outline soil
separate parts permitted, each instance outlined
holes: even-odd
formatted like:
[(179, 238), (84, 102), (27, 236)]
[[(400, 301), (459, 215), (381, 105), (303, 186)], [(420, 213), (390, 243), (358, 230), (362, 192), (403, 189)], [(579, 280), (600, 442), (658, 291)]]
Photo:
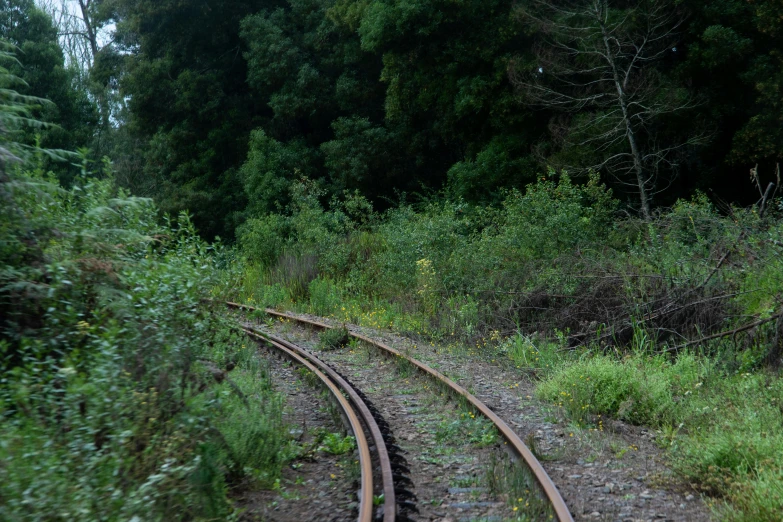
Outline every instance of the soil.
[[(469, 390), (498, 414), (534, 449), (577, 520), (604, 521), (710, 521), (710, 510), (700, 495), (676, 477), (667, 464), (666, 452), (655, 443), (656, 434), (649, 430), (617, 421), (605, 420), (600, 430), (575, 430), (552, 406), (537, 400), (534, 395), (536, 381), (529, 375), (504, 365), (502, 361), (486, 360), (474, 354), (446, 349), (385, 332), (348, 325), (349, 329), (382, 341), (436, 368)], [(432, 383), (423, 377), (406, 374), (402, 380), (396, 364), (366, 348), (348, 347), (318, 354), (351, 379), (356, 386), (364, 391), (384, 415), (406, 451), (420, 514), (411, 517), (417, 520), (507, 520), (521, 514), (511, 511), (502, 494), (492, 495), (484, 483), (495, 446), (479, 448), (452, 440), (445, 444), (436, 441), (437, 427), (465, 412), (432, 392)], [(317, 333), (285, 322), (269, 321), (276, 333), (313, 350), (316, 346)], [(328, 319), (299, 314), (304, 318), (330, 323)]]

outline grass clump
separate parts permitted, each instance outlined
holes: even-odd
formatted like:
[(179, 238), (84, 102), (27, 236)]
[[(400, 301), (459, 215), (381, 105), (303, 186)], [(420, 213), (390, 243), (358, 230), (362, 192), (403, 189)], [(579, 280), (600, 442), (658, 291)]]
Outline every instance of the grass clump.
[(533, 369), (545, 374), (555, 369), (568, 359), (568, 354), (561, 351), (561, 344), (544, 339), (536, 339), (517, 330), (515, 334), (499, 341), (497, 349), (498, 355), (508, 357), (517, 369)]
[(439, 444), (453, 440), (466, 441), (479, 447), (487, 447), (497, 443), (499, 437), (495, 426), (489, 421), (482, 416), (477, 416), (471, 411), (466, 412), (462, 412), (457, 420), (444, 420), (439, 423), (435, 432), (435, 439)]
[(670, 452), (674, 469), (692, 485), (723, 500), (714, 507), (721, 520), (753, 521), (775, 521), (783, 510), (780, 479), (783, 468), (783, 419), (781, 407), (783, 403), (783, 381), (773, 374), (764, 372), (751, 373), (727, 370), (725, 359), (722, 365), (709, 357), (683, 354), (673, 361), (662, 357), (638, 354), (622, 358), (600, 355), (590, 356), (559, 368), (538, 386), (539, 396), (558, 405), (569, 419), (583, 426), (596, 425), (596, 419), (609, 417), (658, 428), (658, 443)]
[(586, 424), (589, 416), (606, 415), (633, 423), (660, 426), (672, 420), (677, 391), (689, 388), (699, 376), (694, 357), (682, 356), (672, 364), (662, 357), (630, 356), (620, 363), (608, 356), (598, 355), (568, 365), (559, 369), (538, 387), (539, 396), (562, 407), (571, 419), (582, 425)]
[(348, 329), (343, 325), (338, 327), (327, 329), (321, 332), (319, 336), (319, 348), (323, 350), (335, 350), (344, 347), (349, 343), (351, 338)]
[(777, 376), (763, 373), (717, 372), (694, 392), (694, 398), (683, 406), (677, 419), (683, 426), (684, 435), (672, 443), (673, 461), (678, 472), (708, 493), (726, 500), (715, 509), (722, 520), (748, 521), (752, 520), (769, 521), (778, 520), (783, 509), (783, 482), (783, 455), (780, 450), (783, 445), (783, 383)]

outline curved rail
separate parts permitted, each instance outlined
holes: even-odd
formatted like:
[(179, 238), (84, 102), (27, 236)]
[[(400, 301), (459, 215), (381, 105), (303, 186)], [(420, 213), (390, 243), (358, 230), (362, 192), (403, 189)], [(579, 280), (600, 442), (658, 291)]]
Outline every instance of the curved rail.
[[(559, 521), (564, 522), (573, 522), (573, 518), (557, 488), (536, 457), (509, 426), (496, 414), (477, 398), (465, 389), (441, 373), (425, 364), (385, 344), (358, 333), (349, 332), (350, 336), (372, 345), (394, 356), (404, 358), (420, 370), (444, 383), (453, 391), (463, 397), (494, 424), (517, 455), (524, 460), (533, 473), (551, 504)], [(329, 325), (316, 321), (305, 319), (270, 309), (263, 309), (266, 314), (291, 320), (321, 329), (332, 329)], [(253, 311), (261, 310), (251, 306), (228, 302), (229, 307)]]
[[(337, 399), (349, 422), (356, 438), (356, 444), (359, 449), (359, 462), (361, 470), (361, 490), (359, 498), (359, 522), (368, 522), (372, 519), (373, 497), (373, 473), (369, 447), (362, 425), (366, 426), (374, 445), (380, 466), (381, 480), (383, 491), (383, 522), (395, 522), (396, 508), (394, 485), (391, 463), (381, 431), (367, 406), (353, 387), (343, 377), (314, 355), (300, 347), (281, 338), (244, 326), (242, 331), (273, 346), (312, 371), (329, 389)], [(348, 396), (347, 401), (341, 390)]]
[(384, 499), (383, 522), (395, 522), (396, 506), (395, 491), (391, 463), (381, 430), (365, 402), (359, 395), (351, 384), (346, 381), (342, 376), (310, 352), (298, 346), (283, 339), (246, 326), (243, 330), (264, 338), (275, 345), (281, 345), (305, 358), (325, 374), (347, 394), (349, 399), (358, 412), (372, 439), (379, 462)]

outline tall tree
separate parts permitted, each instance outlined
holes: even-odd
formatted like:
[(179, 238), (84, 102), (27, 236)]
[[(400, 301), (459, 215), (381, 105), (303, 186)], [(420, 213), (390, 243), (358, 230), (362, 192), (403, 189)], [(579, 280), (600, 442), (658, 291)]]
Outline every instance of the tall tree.
[[(10, 73), (24, 82), (15, 88), (22, 94), (50, 100), (51, 103), (40, 104), (34, 112), (36, 119), (54, 124), (45, 128), (28, 129), (21, 140), (30, 146), (39, 140), (42, 147), (56, 149), (74, 149), (89, 144), (95, 127), (96, 119), (95, 109), (84, 92), (75, 87), (74, 71), (66, 67), (63, 54), (58, 42), (57, 30), (50, 16), (34, 4), (33, 0), (0, 0), (0, 36), (16, 47), (19, 60), (7, 64)], [(52, 166), (66, 178), (67, 165)]]
[(76, 78), (81, 88), (87, 91), (95, 101), (100, 113), (100, 123), (92, 145), (98, 155), (109, 153), (112, 130), (122, 108), (123, 100), (118, 91), (117, 79), (122, 60), (113, 44), (113, 28), (116, 16), (112, 0), (39, 0), (43, 9), (51, 15), (58, 29), (58, 36), (68, 59), (68, 65), (77, 74)]
[[(398, 128), (408, 146), (406, 151), (418, 167), (417, 180), (439, 188), (449, 176), (456, 193), (469, 199), (491, 199), (492, 190), (505, 184), (521, 183), (534, 179), (536, 166), (521, 160), (530, 155), (530, 147), (539, 128), (529, 111), (518, 106), (506, 73), (510, 60), (529, 46), (529, 39), (523, 32), (521, 24), (511, 15), (515, 2), (508, 0), (379, 0), (368, 2), (344, 0), (341, 4), (354, 5), (363, 49), (382, 56), (383, 64), (381, 79), (386, 85), (385, 113), (388, 126)], [(495, 166), (490, 176), (484, 167), (488, 164)]]
[[(317, 0), (288, 0), (281, 8), (265, 10), (245, 19), (242, 24), (242, 37), (247, 44), (248, 80), (255, 97), (265, 101), (272, 114), (263, 124), (263, 131), (252, 139), (248, 162), (243, 170), (247, 186), (252, 188), (255, 212), (260, 211), (255, 202), (272, 201), (268, 196), (260, 197), (263, 185), (268, 185), (270, 194), (276, 194), (293, 179), (302, 175), (320, 178), (333, 194), (348, 189), (359, 189), (371, 198), (387, 194), (395, 187), (407, 188), (400, 143), (395, 132), (384, 125), (384, 86), (379, 80), (382, 64), (379, 55), (362, 50), (355, 26), (342, 4)], [(274, 169), (264, 168), (253, 170), (265, 159)]]
[(674, 84), (657, 66), (671, 53), (676, 52), (684, 17), (671, 0), (649, 0), (642, 2), (628, 2), (605, 0), (571, 0), (555, 3), (542, 0), (531, 0), (528, 7), (519, 9), (519, 16), (534, 26), (543, 36), (535, 48), (533, 61), (519, 60), (510, 70), (511, 77), (520, 91), (523, 101), (545, 107), (567, 117), (553, 120), (553, 126), (566, 148), (579, 160), (571, 168), (605, 170), (637, 192), (641, 215), (649, 220), (651, 216), (651, 198), (659, 187), (659, 174), (675, 175), (679, 154), (702, 140), (703, 136), (696, 134), (678, 136), (664, 122), (680, 117), (696, 105), (688, 90)]
[(783, 3), (779, 0), (749, 0), (752, 7), (759, 40), (768, 42), (768, 47), (753, 60), (748, 76), (756, 95), (755, 99), (757, 111), (736, 135), (732, 155), (735, 161), (741, 160), (770, 163), (783, 161), (783, 48), (780, 44), (783, 33)]
[(247, 72), (239, 31), (240, 21), (269, 3), (262, 0), (223, 0), (215, 2), (183, 2), (179, 0), (117, 0), (112, 4), (118, 22), (115, 45), (125, 58), (120, 82), (122, 95), (129, 98), (129, 124), (132, 135), (143, 141), (144, 176), (152, 184), (163, 209), (170, 212), (189, 208), (200, 231), (207, 236), (231, 236), (246, 202), (238, 170), (245, 158), (250, 131), (258, 125), (263, 104), (251, 96), (246, 82)]
[(774, 145), (783, 110), (763, 95), (769, 91), (765, 88), (777, 84), (775, 78), (783, 68), (775, 64), (780, 58), (780, 43), (774, 31), (768, 31), (764, 21), (774, 21), (774, 17), (768, 19), (766, 7), (774, 5), (775, 0), (723, 0), (719, 2), (705, 2), (698, 0), (684, 0), (677, 5), (689, 14), (676, 52), (666, 58), (671, 75), (704, 102), (696, 109), (698, 121), (711, 130), (711, 139), (696, 151), (684, 167), (671, 196), (676, 197), (688, 193), (696, 188), (726, 200), (748, 205), (757, 198), (753, 185), (747, 182), (747, 171), (758, 162), (760, 175), (772, 175), (775, 163), (783, 158), (783, 147)]

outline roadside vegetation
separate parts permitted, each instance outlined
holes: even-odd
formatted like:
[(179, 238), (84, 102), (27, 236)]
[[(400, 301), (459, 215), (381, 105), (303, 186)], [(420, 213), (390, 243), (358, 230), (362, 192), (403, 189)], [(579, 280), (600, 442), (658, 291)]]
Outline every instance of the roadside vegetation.
[(594, 176), (579, 185), (564, 173), (549, 172), (524, 191), (509, 190), (499, 206), (474, 206), (440, 197), (377, 214), (363, 197), (354, 193), (323, 208), (317, 186), (307, 181), (296, 185), (291, 211), (248, 221), (237, 234), (245, 272), (238, 292), (246, 302), (323, 315), (373, 328), (394, 330), (494, 358), (502, 355), (510, 366), (540, 379), (539, 396), (555, 405), (575, 426), (594, 427), (607, 417), (656, 428), (661, 445), (670, 452), (676, 471), (687, 481), (719, 500), (715, 505), (721, 518), (736, 520), (775, 520), (783, 507), (780, 448), (782, 384), (779, 374), (783, 344), (783, 204), (761, 188), (757, 206), (716, 208), (704, 194), (680, 201), (648, 221), (620, 213), (614, 195)]
[(201, 301), (223, 287), (219, 267), (221, 253), (198, 238), (186, 214), (160, 225), (153, 202), (114, 191), (112, 178), (96, 179), (85, 171), (67, 191), (40, 171), (11, 169), (1, 182), (2, 211), (0, 293), (0, 375), (0, 520), (100, 520), (229, 519), (232, 513), (229, 490), (247, 485), (273, 485), (288, 455), (288, 435), (281, 417), (282, 399), (272, 388), (262, 360), (219, 312)]
[[(73, 158), (77, 155), (27, 146), (17, 140), (22, 128), (47, 126), (34, 118), (34, 106), (45, 101), (19, 95), (13, 89), (19, 79), (6, 69), (0, 69), (0, 362), (0, 521), (138, 520), (230, 520), (234, 515), (230, 492), (243, 487), (273, 485), (284, 463), (293, 455), (282, 416), (282, 397), (272, 389), (265, 365), (255, 354), (255, 350), (205, 298), (218, 297), (226, 286), (228, 253), (218, 244), (211, 246), (199, 238), (187, 213), (163, 220), (152, 200), (134, 197), (117, 188), (106, 164), (96, 174), (87, 160), (81, 162), (81, 171), (66, 189), (43, 167), (45, 158)], [(14, 62), (14, 49), (9, 47), (1, 58)]]

